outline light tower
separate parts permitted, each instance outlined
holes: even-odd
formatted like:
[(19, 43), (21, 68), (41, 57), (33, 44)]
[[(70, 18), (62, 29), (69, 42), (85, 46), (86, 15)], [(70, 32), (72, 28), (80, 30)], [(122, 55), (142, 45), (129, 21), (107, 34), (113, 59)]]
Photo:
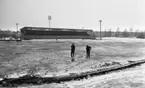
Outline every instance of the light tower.
[(18, 25), (20, 24), (16, 23), (16, 27), (17, 33), (17, 38), (19, 35)]
[(18, 26), (20, 24), (16, 23), (16, 27), (17, 33), (17, 37), (19, 37), (19, 33)]
[(16, 23), (16, 29), (18, 33), (18, 25), (20, 24)]
[(100, 24), (100, 40), (102, 40), (101, 31), (101, 24), (102, 20), (99, 20)]
[(50, 24), (50, 22), (52, 18), (51, 18), (50, 14), (48, 17), (49, 23), (49, 29), (50, 27), (51, 22)]

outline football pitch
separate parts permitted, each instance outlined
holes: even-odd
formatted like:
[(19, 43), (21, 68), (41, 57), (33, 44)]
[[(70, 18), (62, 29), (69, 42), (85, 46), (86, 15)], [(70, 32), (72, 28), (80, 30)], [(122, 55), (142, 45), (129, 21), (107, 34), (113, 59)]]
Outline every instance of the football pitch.
[[(4, 41), (0, 41), (0, 77), (8, 76), (9, 77), (18, 77), (23, 75), (30, 74), (45, 76), (50, 76), (63, 74), (68, 73), (75, 72), (80, 73), (78, 72), (83, 72), (94, 69), (100, 68), (103, 66), (105, 66), (104, 63), (109, 63), (116, 62), (120, 64), (124, 64), (129, 62), (127, 61), (133, 61), (140, 60), (144, 59), (145, 55), (145, 40), (132, 38), (105, 38), (102, 40), (89, 40), (73, 39), (75, 40), (70, 39), (50, 40), (25, 40), (21, 42), (9, 41), (11, 42)], [(71, 62), (70, 52), (72, 43), (74, 43), (76, 47), (75, 54), (75, 61)], [(91, 56), (90, 58), (86, 58), (86, 45), (88, 45), (92, 47), (91, 52)]]

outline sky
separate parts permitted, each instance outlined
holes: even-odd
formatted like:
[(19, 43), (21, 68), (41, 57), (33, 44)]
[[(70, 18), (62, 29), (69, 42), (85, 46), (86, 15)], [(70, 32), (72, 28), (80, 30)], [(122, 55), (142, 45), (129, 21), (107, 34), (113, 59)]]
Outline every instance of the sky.
[(116, 30), (118, 26), (121, 30), (127, 29), (128, 31), (131, 27), (133, 30), (137, 30), (144, 31), (145, 29), (145, 9), (144, 11), (145, 5), (145, 0), (0, 0), (0, 29), (3, 29), (16, 30), (16, 23), (19, 23), (19, 28), (21, 28), (25, 26), (44, 27), (49, 27), (48, 15), (52, 16), (51, 22), (50, 20), (51, 27), (58, 28), (80, 28), (91, 29), (95, 31), (99, 31), (99, 20), (102, 20), (102, 30), (109, 29)]

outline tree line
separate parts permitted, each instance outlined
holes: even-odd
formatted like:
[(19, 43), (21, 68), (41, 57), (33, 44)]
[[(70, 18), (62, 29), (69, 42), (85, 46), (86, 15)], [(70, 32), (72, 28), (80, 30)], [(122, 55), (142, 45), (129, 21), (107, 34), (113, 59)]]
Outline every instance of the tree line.
[(20, 32), (16, 31), (4, 30), (0, 29), (0, 38), (4, 38), (9, 37), (17, 38), (20, 37)]
[[(136, 30), (134, 33), (132, 28), (131, 27), (129, 31), (126, 30), (128, 29), (124, 29), (124, 31), (120, 31), (118, 27), (116, 30), (117, 31), (112, 31), (112, 29), (106, 29), (106, 30), (101, 32), (101, 36), (104, 37), (132, 37), (141, 38), (145, 38), (145, 32), (140, 32), (142, 31)], [(4, 30), (0, 29), (0, 38), (10, 37), (17, 38), (21, 37), (21, 35), (20, 31), (16, 31)], [(94, 31), (94, 32), (90, 34), (94, 37), (99, 37), (100, 35), (100, 31)]]
[[(124, 31), (120, 31), (118, 27), (116, 30), (117, 31), (113, 31), (110, 29), (106, 30), (101, 32), (101, 36), (104, 37), (132, 37), (141, 38), (145, 38), (145, 32), (142, 32), (138, 30), (134, 31), (133, 31), (132, 27), (128, 32), (127, 29), (124, 29)], [(100, 31), (95, 31), (93, 35), (93, 36), (98, 37), (100, 36)]]

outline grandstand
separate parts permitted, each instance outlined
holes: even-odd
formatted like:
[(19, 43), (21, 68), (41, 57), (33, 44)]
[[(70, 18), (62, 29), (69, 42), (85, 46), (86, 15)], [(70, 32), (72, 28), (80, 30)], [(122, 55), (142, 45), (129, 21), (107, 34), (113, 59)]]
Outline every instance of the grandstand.
[(31, 39), (93, 39), (95, 38), (91, 36), (92, 31), (93, 32), (92, 30), (80, 29), (75, 29), (59, 28), (52, 28), (36, 27), (22, 27), (24, 28), (20, 29), (21, 30), (22, 38), (26, 40)]

